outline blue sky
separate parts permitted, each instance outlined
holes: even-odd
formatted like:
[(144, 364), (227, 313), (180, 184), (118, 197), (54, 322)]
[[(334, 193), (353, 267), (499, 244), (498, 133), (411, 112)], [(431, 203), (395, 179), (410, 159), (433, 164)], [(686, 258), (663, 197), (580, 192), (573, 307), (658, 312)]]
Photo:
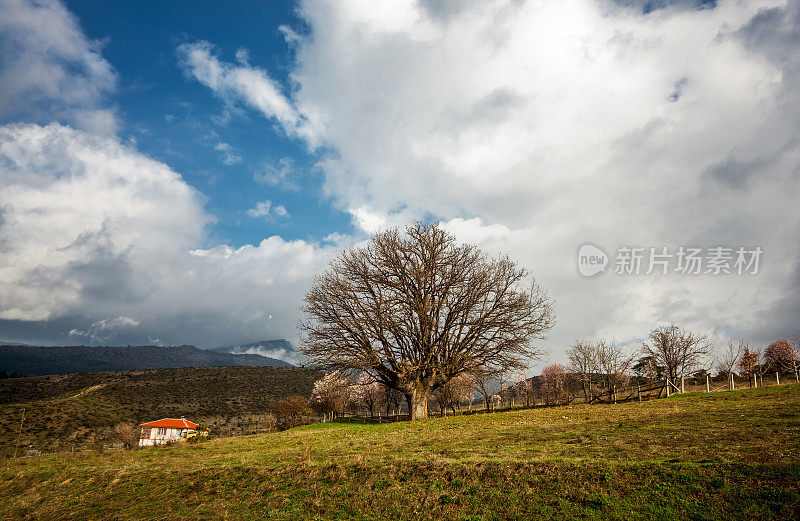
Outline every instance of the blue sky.
[[(541, 347), (549, 353), (545, 361), (564, 361), (564, 350), (577, 339), (613, 339), (633, 349), (651, 328), (671, 322), (709, 334), (718, 348), (739, 337), (757, 343), (796, 334), (800, 305), (800, 175), (800, 3), (796, 0), (699, 1), (495, 0), (480, 2), (309, 0), (281, 3), (119, 2), (0, 0), (0, 340), (48, 344), (139, 344), (221, 346), (284, 338), (298, 342), (299, 307), (312, 280), (342, 248), (365, 241), (373, 231), (428, 220), (492, 254), (506, 254), (526, 268), (556, 301), (557, 324)], [(762, 248), (758, 274), (685, 274), (671, 265), (666, 273), (616, 274), (613, 256), (621, 247), (678, 251), (683, 247)], [(606, 271), (590, 278), (580, 276), (576, 255), (582, 244), (593, 244), (612, 257)]]
[[(179, 66), (176, 51), (179, 44), (201, 40), (214, 42), (223, 61), (234, 61), (237, 50), (246, 49), (250, 65), (263, 68), (289, 92), (293, 52), (279, 28), (286, 25), (303, 32), (305, 23), (296, 16), (294, 2), (230, 2), (221, 10), (217, 2), (165, 2), (142, 9), (141, 2), (106, 2), (75, 1), (65, 4), (77, 16), (87, 37), (102, 42), (103, 55), (119, 73), (119, 88), (109, 99), (119, 110), (122, 138), (134, 140), (140, 151), (171, 166), (208, 198), (206, 208), (219, 219), (210, 230), (208, 244), (224, 243), (237, 246), (258, 242), (266, 236), (277, 234), (289, 239), (321, 240), (332, 232), (349, 233), (352, 228), (348, 214), (334, 207), (321, 191), (321, 172), (314, 166), (319, 156), (309, 153), (304, 143), (288, 137), (270, 121), (241, 106), (228, 117), (223, 102), (206, 88), (187, 76)], [(255, 177), (263, 168), (280, 168), (287, 160), (291, 162), (291, 176), (296, 188), (283, 189), (256, 182)], [(249, 217), (246, 211), (265, 199), (284, 206), (291, 218)], [(215, 150), (221, 143), (230, 146), (228, 165), (225, 150)]]

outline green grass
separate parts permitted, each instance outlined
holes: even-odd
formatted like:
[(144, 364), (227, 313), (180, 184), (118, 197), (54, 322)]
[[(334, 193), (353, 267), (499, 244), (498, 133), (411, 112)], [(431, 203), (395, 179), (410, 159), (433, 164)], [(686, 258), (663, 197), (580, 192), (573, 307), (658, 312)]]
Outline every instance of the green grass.
[(635, 516), (656, 519), (791, 519), (800, 515), (800, 385), (783, 386), (723, 393), (691, 394), (647, 402), (615, 405), (583, 405), (378, 425), (317, 424), (275, 434), (248, 436), (130, 452), (63, 454), (6, 460), (0, 470), (0, 515), (8, 518), (87, 519), (107, 518), (124, 519), (187, 517), (202, 519), (533, 519), (538, 518), (631, 519)]

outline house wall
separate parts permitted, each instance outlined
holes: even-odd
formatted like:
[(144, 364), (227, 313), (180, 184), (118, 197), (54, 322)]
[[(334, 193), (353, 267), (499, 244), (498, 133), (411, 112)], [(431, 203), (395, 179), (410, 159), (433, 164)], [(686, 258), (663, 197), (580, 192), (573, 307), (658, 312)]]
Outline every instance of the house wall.
[(180, 441), (185, 441), (188, 433), (195, 432), (194, 430), (173, 428), (159, 428), (149, 428), (149, 433), (147, 432), (148, 428), (143, 428), (140, 435), (139, 446), (150, 446)]

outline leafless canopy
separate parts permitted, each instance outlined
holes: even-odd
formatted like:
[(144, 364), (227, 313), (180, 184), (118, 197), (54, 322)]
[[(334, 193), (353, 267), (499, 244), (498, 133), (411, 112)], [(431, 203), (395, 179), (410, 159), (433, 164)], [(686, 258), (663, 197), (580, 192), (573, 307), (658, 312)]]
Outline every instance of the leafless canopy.
[(672, 380), (691, 371), (692, 370), (705, 364), (711, 353), (712, 347), (707, 334), (698, 334), (687, 331), (674, 324), (652, 330), (647, 341), (643, 345), (643, 351), (645, 355), (653, 357), (659, 365), (664, 365), (666, 377)]
[(418, 223), (402, 232), (396, 229), (377, 233), (367, 245), (345, 251), (332, 261), (329, 270), (316, 278), (304, 301), (305, 319), (299, 324), (304, 336), (301, 347), (303, 353), (317, 364), (347, 370), (367, 370), (388, 387), (402, 391), (407, 396), (413, 419), (426, 417), (430, 393), (461, 373), (476, 371), (479, 367), (500, 368), (520, 367), (525, 359), (537, 357), (540, 353), (530, 342), (542, 336), (554, 323), (553, 306), (545, 291), (527, 276), (527, 272), (507, 257), (491, 259), (475, 246), (457, 244), (453, 236), (438, 226)]
[(585, 340), (577, 340), (566, 352), (569, 362), (569, 369), (580, 376), (581, 383), (583, 390), (585, 399), (588, 400), (593, 378), (595, 374), (599, 373), (598, 349), (596, 344)]
[(614, 393), (627, 384), (630, 378), (629, 371), (633, 363), (635, 356), (630, 353), (626, 353), (624, 349), (613, 341), (609, 342), (602, 340), (596, 344), (596, 353), (598, 364), (600, 370), (603, 387), (610, 393)]
[(727, 347), (719, 357), (717, 363), (717, 369), (719, 373), (729, 375), (731, 374), (736, 366), (745, 350), (749, 348), (748, 344), (743, 339), (737, 342), (729, 341)]

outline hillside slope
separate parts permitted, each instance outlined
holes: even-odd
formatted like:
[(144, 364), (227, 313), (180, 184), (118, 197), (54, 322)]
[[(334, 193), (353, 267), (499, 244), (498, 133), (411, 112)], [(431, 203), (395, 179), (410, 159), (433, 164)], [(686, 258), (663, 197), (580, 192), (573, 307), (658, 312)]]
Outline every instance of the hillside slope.
[(193, 346), (133, 346), (123, 347), (101, 346), (32, 346), (16, 344), (0, 345), (0, 370), (29, 376), (104, 371), (118, 371), (186, 367), (229, 366), (291, 366), (287, 362), (254, 354), (237, 354), (199, 349)]
[[(165, 417), (185, 417), (205, 424), (217, 431), (224, 430), (233, 434), (257, 429), (260, 415), (265, 414), (277, 399), (294, 395), (308, 396), (319, 373), (311, 369), (288, 367), (208, 367), (116, 372), (87, 373), (0, 380), (0, 453), (7, 453), (15, 446), (51, 451), (79, 448), (101, 441), (110, 441), (110, 428), (121, 422), (139, 423)], [(23, 411), (25, 416), (20, 437), (19, 432)]]
[(583, 405), (444, 418), (419, 422), (375, 425), (317, 424), (280, 433), (214, 440), (166, 448), (104, 454), (58, 455), (9, 460), (0, 471), (0, 512), (9, 519), (28, 516), (52, 519), (153, 519), (176, 518), (211, 519), (271, 518), (278, 519), (624, 519), (695, 520), (708, 519), (797, 519), (800, 512), (800, 385), (785, 385), (752, 390), (676, 396), (672, 398), (619, 405)]

